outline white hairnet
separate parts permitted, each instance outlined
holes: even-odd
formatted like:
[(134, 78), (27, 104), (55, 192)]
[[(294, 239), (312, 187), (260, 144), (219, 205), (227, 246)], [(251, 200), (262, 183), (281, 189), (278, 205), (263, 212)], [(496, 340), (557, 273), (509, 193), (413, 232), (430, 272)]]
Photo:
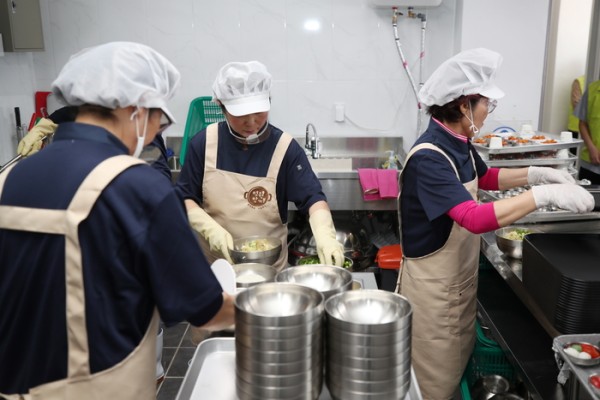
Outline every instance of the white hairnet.
[(270, 102), (271, 76), (264, 65), (257, 61), (250, 61), (248, 62), (232, 62), (227, 64), (220, 69), (213, 84), (214, 99), (219, 100), (230, 114), (237, 116), (247, 115), (259, 112), (265, 112), (270, 110)]
[(477, 48), (464, 51), (447, 60), (436, 69), (420, 90), (419, 95), (421, 103), (428, 106), (435, 105), (442, 106), (454, 100), (463, 95), (479, 94), (492, 99), (498, 99), (504, 97), (504, 92), (496, 86), (494, 82), (497, 69), (502, 61), (501, 55), (493, 51), (483, 48)]
[(130, 42), (112, 42), (82, 50), (71, 57), (52, 84), (52, 91), (60, 101), (68, 105), (77, 105), (88, 104), (101, 106), (113, 109), (134, 106), (149, 108), (159, 108), (175, 123), (173, 116), (166, 106), (166, 101), (172, 97), (180, 82), (180, 73), (166, 58), (148, 46)]

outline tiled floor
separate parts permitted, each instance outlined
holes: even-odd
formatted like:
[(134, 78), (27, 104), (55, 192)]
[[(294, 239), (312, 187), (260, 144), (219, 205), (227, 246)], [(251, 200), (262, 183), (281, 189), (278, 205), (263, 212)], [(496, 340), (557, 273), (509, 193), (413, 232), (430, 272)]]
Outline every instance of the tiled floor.
[[(192, 341), (191, 331), (188, 323), (181, 323), (169, 328), (164, 328), (163, 339), (163, 350), (162, 363), (165, 370), (165, 380), (157, 387), (157, 400), (171, 400), (175, 399), (187, 371), (189, 361), (192, 359), (196, 348)], [(222, 332), (224, 333), (215, 333), (210, 337), (223, 336), (232, 336), (232, 333)]]

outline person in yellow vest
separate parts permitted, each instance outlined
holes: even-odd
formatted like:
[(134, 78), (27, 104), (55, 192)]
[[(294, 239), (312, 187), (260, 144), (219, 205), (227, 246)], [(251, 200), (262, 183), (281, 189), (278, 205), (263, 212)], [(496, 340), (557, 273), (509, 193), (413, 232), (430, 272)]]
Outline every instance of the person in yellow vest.
[(579, 130), (581, 138), (584, 142), (584, 147), (580, 152), (580, 162), (579, 179), (586, 179), (590, 180), (592, 184), (600, 184), (600, 79), (590, 84), (584, 93), (579, 103), (574, 112), (575, 116), (579, 118)]
[(585, 77), (583, 75), (573, 80), (571, 87), (571, 92), (569, 106), (568, 121), (567, 130), (572, 132), (574, 138), (579, 138), (579, 119), (574, 113), (575, 109), (579, 103), (582, 97), (585, 86)]
[(166, 105), (179, 86), (180, 74), (168, 60), (146, 45), (128, 42), (112, 42), (83, 50), (71, 57), (52, 84), (52, 91), (63, 104), (79, 107), (75, 121), (60, 123), (52, 142), (41, 151), (25, 158), (0, 174), (0, 332), (0, 398), (11, 400), (106, 399), (156, 399), (156, 346), (159, 318), (169, 327), (186, 320), (195, 327), (220, 330), (234, 324), (233, 297), (224, 292), (205, 258), (187, 219), (183, 203), (171, 183), (139, 157), (143, 148), (175, 120)]

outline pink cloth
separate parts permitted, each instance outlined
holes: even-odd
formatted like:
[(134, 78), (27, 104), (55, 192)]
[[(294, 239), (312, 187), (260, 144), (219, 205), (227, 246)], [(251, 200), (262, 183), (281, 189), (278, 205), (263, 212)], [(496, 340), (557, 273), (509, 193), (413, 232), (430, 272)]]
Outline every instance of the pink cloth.
[(394, 169), (378, 169), (377, 172), (378, 183), (379, 193), (382, 198), (396, 198), (399, 192), (398, 185), (398, 171)]
[(398, 170), (392, 170), (374, 169), (366, 168), (359, 168), (358, 173), (363, 195), (363, 199), (366, 201), (380, 200), (386, 198), (396, 198), (398, 194)]
[(479, 234), (492, 231), (497, 229), (500, 227), (496, 217), (493, 202), (483, 204), (479, 204), (473, 200), (469, 200), (459, 204), (448, 211), (446, 214), (462, 227), (475, 234)]

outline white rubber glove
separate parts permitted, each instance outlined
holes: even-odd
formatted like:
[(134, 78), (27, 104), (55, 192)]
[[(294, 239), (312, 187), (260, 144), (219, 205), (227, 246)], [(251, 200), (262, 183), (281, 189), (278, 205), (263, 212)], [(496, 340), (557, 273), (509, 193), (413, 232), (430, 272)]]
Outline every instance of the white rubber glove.
[(195, 207), (187, 212), (191, 227), (202, 236), (209, 244), (211, 251), (218, 253), (233, 265), (233, 261), (229, 253), (229, 248), (233, 248), (233, 241), (232, 237), (227, 230), (226, 230), (211, 217), (200, 207)]
[(580, 186), (569, 184), (551, 184), (532, 187), (532, 191), (537, 208), (552, 205), (565, 210), (580, 213), (593, 211), (595, 203), (594, 198), (587, 190)]
[(41, 118), (38, 122), (23, 138), (19, 143), (17, 151), (21, 156), (25, 157), (33, 154), (40, 150), (43, 144), (43, 139), (46, 137), (51, 137), (59, 126), (49, 119)]
[(563, 170), (558, 170), (553, 168), (547, 167), (538, 167), (532, 166), (528, 168), (528, 172), (527, 177), (529, 185), (544, 184), (548, 184), (558, 183), (560, 184), (565, 183), (576, 184), (575, 180), (567, 171)]
[(309, 221), (317, 247), (317, 252), (321, 263), (329, 265), (342, 266), (344, 261), (343, 245), (336, 240), (336, 231), (333, 222), (331, 212), (325, 209), (319, 209), (312, 213), (309, 218)]

